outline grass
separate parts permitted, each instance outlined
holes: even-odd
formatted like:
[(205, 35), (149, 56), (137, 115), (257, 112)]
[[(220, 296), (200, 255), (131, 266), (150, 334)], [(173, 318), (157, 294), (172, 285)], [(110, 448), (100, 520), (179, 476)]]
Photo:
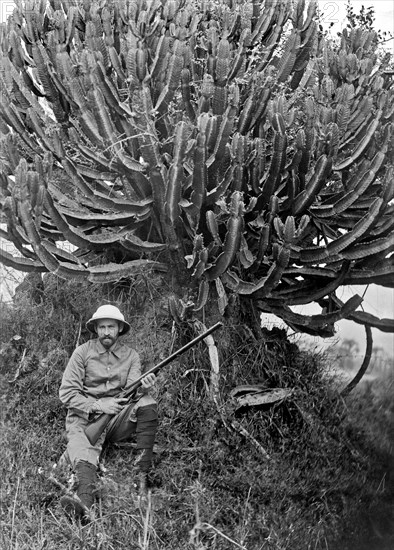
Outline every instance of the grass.
[[(66, 518), (59, 505), (60, 490), (47, 479), (52, 467), (65, 448), (64, 425), (65, 414), (56, 395), (64, 367), (78, 336), (85, 337), (81, 323), (104, 298), (118, 304), (132, 321), (134, 341), (146, 364), (162, 359), (166, 352), (170, 326), (164, 297), (151, 282), (137, 281), (131, 289), (62, 284), (51, 277), (46, 285), (43, 301), (33, 304), (28, 296), (19, 297), (20, 305), (6, 310), (7, 330), (0, 355), (0, 372), (2, 377), (0, 462), (1, 470), (0, 519), (0, 548), (7, 550), (70, 549), (219, 550), (241, 549), (248, 550), (357, 550), (374, 537), (381, 542), (390, 536), (390, 525), (376, 524), (376, 510), (384, 510), (388, 524), (393, 500), (385, 480), (392, 452), (394, 420), (388, 380), (370, 388), (359, 389), (345, 403), (327, 377), (324, 357), (302, 351), (288, 342), (283, 331), (266, 332), (263, 341), (256, 342), (238, 326), (225, 325), (219, 345), (221, 371), (220, 386), (220, 408), (208, 397), (209, 363), (203, 343), (166, 368), (159, 381), (160, 427), (150, 494), (141, 502), (135, 489), (130, 447), (107, 448), (103, 455), (102, 495), (96, 507), (95, 520), (85, 527)], [(243, 410), (234, 415), (232, 403), (227, 394), (235, 385), (262, 383), (271, 388), (293, 387), (293, 397), (271, 408)], [(22, 345), (11, 340), (14, 333), (22, 336)]]

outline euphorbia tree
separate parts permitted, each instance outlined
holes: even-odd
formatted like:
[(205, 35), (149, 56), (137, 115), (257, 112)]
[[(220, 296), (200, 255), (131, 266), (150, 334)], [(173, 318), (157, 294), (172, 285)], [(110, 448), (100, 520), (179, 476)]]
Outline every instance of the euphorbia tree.
[[(393, 106), (392, 80), (378, 56), (376, 32), (359, 29), (343, 32), (339, 44), (326, 41), (316, 21), (316, 2), (277, 0), (116, 0), (16, 1), (17, 8), (1, 30), (1, 194), (2, 220), (9, 228), (0, 234), (18, 247), (20, 258), (1, 252), (3, 263), (25, 271), (52, 271), (65, 278), (85, 278), (93, 282), (117, 280), (148, 269), (171, 272), (174, 295), (172, 313), (197, 312), (216, 303), (222, 315), (231, 296), (258, 312), (273, 312), (297, 330), (324, 335), (332, 334), (334, 322), (344, 317), (388, 331), (394, 330), (394, 323), (356, 311), (363, 300), (356, 295), (343, 305), (334, 294), (341, 285), (370, 284), (394, 286), (392, 251), (394, 247), (392, 124)], [(293, 313), (290, 307), (314, 302), (321, 305), (323, 314), (309, 317)], [(56, 244), (63, 240), (75, 246), (73, 253)], [(105, 252), (110, 261), (96, 265)]]

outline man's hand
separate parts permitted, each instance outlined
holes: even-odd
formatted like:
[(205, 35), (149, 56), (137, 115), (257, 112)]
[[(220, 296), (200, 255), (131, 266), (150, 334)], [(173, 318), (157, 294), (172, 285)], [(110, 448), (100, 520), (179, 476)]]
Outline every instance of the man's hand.
[(142, 388), (148, 389), (152, 387), (156, 384), (156, 378), (155, 374), (151, 373), (149, 374), (147, 374), (141, 381), (141, 385), (144, 387)]
[(116, 414), (120, 413), (126, 404), (127, 404), (128, 400), (127, 398), (120, 398), (108, 397), (106, 398), (100, 398), (96, 403), (99, 407), (102, 412), (106, 414)]

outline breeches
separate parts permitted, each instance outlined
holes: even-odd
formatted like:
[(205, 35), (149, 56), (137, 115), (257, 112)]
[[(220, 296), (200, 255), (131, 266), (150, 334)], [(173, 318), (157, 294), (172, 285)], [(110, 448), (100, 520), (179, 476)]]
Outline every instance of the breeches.
[(77, 462), (86, 461), (97, 466), (104, 442), (112, 443), (136, 439), (137, 456), (139, 453), (139, 468), (143, 471), (147, 471), (151, 464), (153, 448), (158, 423), (157, 412), (157, 404), (153, 398), (147, 395), (142, 397), (137, 401), (127, 406), (117, 415), (112, 418), (109, 424), (95, 445), (91, 445), (84, 432), (89, 421), (69, 411), (66, 421), (67, 443), (67, 457), (74, 469)]

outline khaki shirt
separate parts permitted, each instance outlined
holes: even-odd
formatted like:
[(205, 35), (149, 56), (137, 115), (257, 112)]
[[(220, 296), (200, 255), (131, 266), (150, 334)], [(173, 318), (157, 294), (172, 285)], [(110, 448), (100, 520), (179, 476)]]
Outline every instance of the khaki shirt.
[(117, 340), (111, 348), (107, 349), (101, 344), (99, 340), (95, 339), (87, 342), (76, 348), (71, 357), (64, 372), (59, 392), (60, 401), (72, 412), (87, 419), (91, 411), (91, 407), (95, 400), (102, 397), (111, 397), (117, 395), (123, 388), (128, 386), (141, 375), (141, 365), (138, 353), (133, 349)]

